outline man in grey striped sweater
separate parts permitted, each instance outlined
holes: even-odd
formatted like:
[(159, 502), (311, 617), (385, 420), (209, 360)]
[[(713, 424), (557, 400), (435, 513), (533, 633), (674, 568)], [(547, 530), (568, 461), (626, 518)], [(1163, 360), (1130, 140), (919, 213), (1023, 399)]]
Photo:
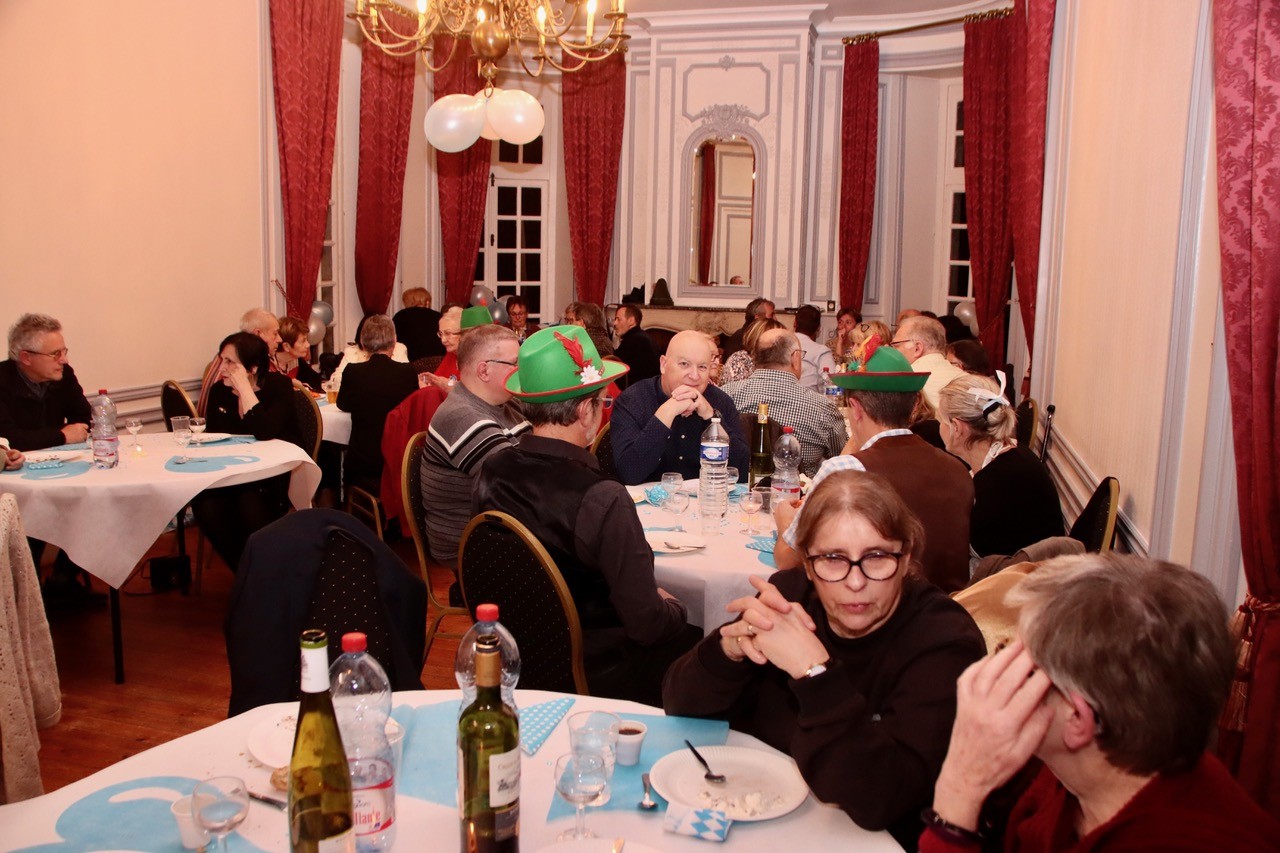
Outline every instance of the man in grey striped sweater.
[(444, 565), (456, 565), (459, 537), (471, 517), (472, 487), (480, 465), (490, 454), (515, 443), (518, 436), (530, 428), (519, 405), (505, 389), (505, 382), (516, 368), (519, 347), (515, 333), (503, 326), (486, 324), (464, 334), (457, 350), (459, 382), (431, 419), (420, 473), (431, 557)]

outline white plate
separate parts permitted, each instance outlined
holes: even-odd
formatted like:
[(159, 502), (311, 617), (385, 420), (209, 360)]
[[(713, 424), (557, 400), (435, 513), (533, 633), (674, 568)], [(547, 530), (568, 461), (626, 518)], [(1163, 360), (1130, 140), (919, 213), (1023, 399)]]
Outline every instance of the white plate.
[[(536, 853), (609, 853), (613, 848), (613, 838), (594, 838), (590, 839), (573, 840), (557, 843), (539, 849)], [(624, 849), (624, 853), (661, 853), (654, 848), (639, 843), (627, 840)]]
[(199, 444), (210, 443), (224, 440), (230, 438), (232, 434), (219, 432), (211, 433), (208, 432), (197, 435), (193, 434), (193, 444)]
[(262, 721), (251, 730), (248, 737), (248, 749), (253, 757), (267, 767), (277, 768), (286, 766), (290, 763), (297, 717), (292, 713), (281, 717), (272, 717)]
[(706, 547), (707, 542), (705, 538), (698, 535), (677, 531), (650, 531), (645, 533), (646, 540), (655, 553), (668, 554), (690, 553)]
[[(724, 784), (714, 785), (704, 778), (705, 771), (688, 749), (672, 752), (658, 760), (651, 768), (650, 776), (654, 788), (665, 800), (695, 808), (719, 808), (736, 821), (760, 821), (773, 819), (788, 814), (804, 802), (810, 792), (794, 761), (788, 756), (752, 748), (727, 746), (699, 746), (699, 751), (715, 771), (728, 777)], [(761, 798), (757, 808), (748, 798), (757, 795)]]

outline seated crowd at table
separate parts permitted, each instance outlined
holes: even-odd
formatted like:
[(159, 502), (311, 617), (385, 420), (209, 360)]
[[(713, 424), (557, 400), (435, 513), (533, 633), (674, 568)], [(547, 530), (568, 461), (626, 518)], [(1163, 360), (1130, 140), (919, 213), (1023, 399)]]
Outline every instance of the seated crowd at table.
[[(1010, 642), (988, 655), (988, 639), (955, 593), (982, 595), (970, 576), (977, 558), (1016, 551), (1064, 532), (1057, 491), (1040, 458), (1017, 444), (1005, 376), (967, 372), (965, 347), (950, 352), (943, 322), (911, 311), (892, 329), (841, 310), (833, 340), (819, 344), (821, 311), (804, 305), (790, 330), (775, 319), (773, 302), (753, 300), (741, 329), (721, 341), (699, 331), (679, 331), (659, 353), (635, 304), (617, 308), (610, 341), (601, 306), (574, 302), (561, 325), (538, 327), (523, 300), (508, 303), (511, 323), (499, 326), (486, 306), (430, 308), (430, 294), (414, 288), (397, 316), (368, 315), (338, 367), (337, 407), (352, 414), (344, 483), (376, 492), (383, 473), (382, 438), (388, 414), (422, 387), (445, 396), (431, 419), (419, 471), (431, 557), (454, 568), (464, 526), (478, 512), (501, 510), (521, 521), (548, 551), (568, 586), (582, 629), (587, 680), (591, 694), (655, 704), (671, 714), (720, 718), (793, 757), (812, 792), (869, 830), (887, 830), (905, 847), (933, 851), (987, 849), (1280, 849), (1280, 825), (1253, 803), (1208, 749), (1235, 661), (1224, 605), (1208, 581), (1183, 567), (1114, 553), (1061, 557), (1023, 568), (1026, 576), (998, 603), (1014, 613)], [(729, 462), (746, 480), (751, 454), (738, 412), (753, 414), (760, 403), (798, 436), (810, 489), (802, 501), (774, 507), (776, 572), (730, 604), (724, 625), (692, 625), (687, 605), (657, 584), (654, 557), (628, 486), (699, 474), (701, 434), (717, 415), (729, 436)], [(255, 307), (221, 343), (204, 373), (197, 409), (213, 431), (302, 443), (293, 390), (321, 388), (322, 373), (308, 364), (307, 324)], [(22, 468), (25, 452), (86, 441), (90, 410), (57, 319), (25, 313), (9, 330), (9, 358), (0, 363), (0, 438), (5, 469)], [(233, 572), (250, 536), (288, 512), (287, 474), (254, 483), (205, 490), (192, 502), (197, 522)], [(61, 554), (45, 583), (47, 603), (95, 603), (83, 572)], [(592, 447), (607, 423), (615, 475), (604, 473)], [(825, 374), (842, 390), (842, 410), (822, 393)]]

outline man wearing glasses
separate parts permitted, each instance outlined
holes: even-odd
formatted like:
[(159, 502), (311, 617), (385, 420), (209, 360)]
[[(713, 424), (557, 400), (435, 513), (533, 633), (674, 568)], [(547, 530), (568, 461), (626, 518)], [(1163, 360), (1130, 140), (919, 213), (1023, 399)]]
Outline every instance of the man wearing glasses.
[[(22, 315), (9, 331), (9, 358), (0, 363), (0, 438), (5, 438), (15, 450), (33, 450), (86, 441), (91, 416), (90, 405), (68, 361), (68, 350), (59, 321), (47, 315), (30, 313)], [(43, 590), (47, 607), (104, 603), (106, 596), (91, 591), (80, 570), (61, 550)], [(37, 567), (45, 545), (40, 540), (28, 539)]]
[(729, 465), (743, 472), (749, 469), (750, 452), (733, 400), (721, 389), (708, 383), (715, 350), (709, 337), (699, 331), (685, 330), (673, 337), (660, 361), (660, 374), (652, 378), (631, 383), (617, 400), (611, 422), (615, 465), (623, 484), (636, 484), (659, 480), (664, 472), (678, 472), (687, 479), (699, 477), (701, 435), (717, 411), (730, 440)]

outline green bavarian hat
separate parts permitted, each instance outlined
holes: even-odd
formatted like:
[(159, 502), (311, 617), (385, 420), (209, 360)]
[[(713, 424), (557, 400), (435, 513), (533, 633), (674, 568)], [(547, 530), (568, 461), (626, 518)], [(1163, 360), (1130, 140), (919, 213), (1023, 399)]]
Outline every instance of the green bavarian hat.
[(460, 329), (464, 331), (471, 328), (495, 323), (488, 307), (483, 305), (475, 305), (463, 309), (460, 321)]
[(856, 361), (852, 370), (831, 375), (831, 381), (843, 389), (911, 393), (920, 391), (924, 386), (930, 374), (926, 372), (913, 372), (909, 361), (898, 351), (890, 346), (881, 345), (878, 336), (874, 336), (866, 342), (861, 361)]
[(557, 326), (542, 329), (527, 339), (519, 350), (517, 370), (506, 381), (506, 390), (520, 399), (535, 403), (551, 403), (587, 395), (607, 386), (631, 368), (619, 362), (602, 360), (586, 329), (578, 326)]

